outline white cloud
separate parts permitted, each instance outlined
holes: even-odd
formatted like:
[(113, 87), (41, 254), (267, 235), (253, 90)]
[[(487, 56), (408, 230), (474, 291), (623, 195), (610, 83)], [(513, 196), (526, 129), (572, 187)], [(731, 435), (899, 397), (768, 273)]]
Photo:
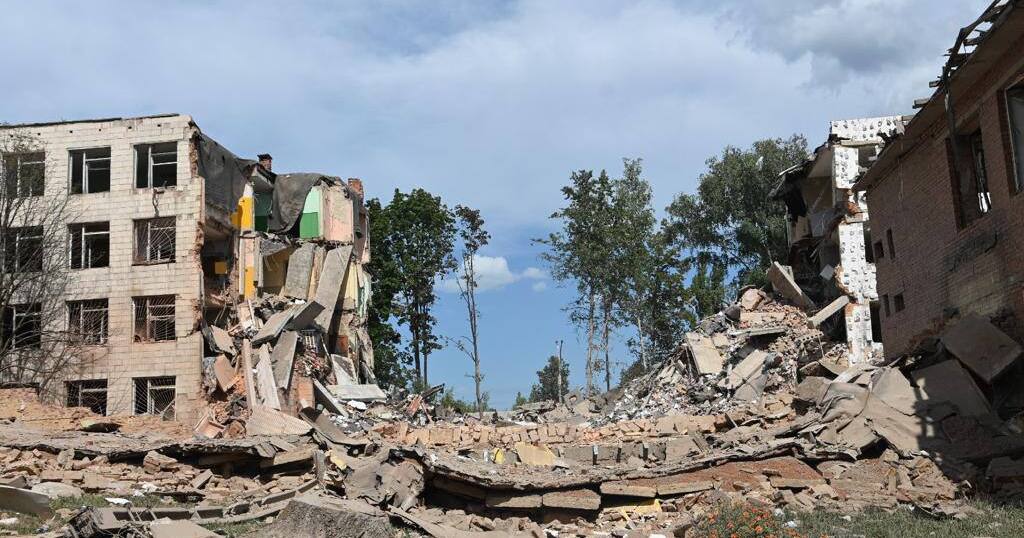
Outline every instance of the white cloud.
[(539, 281), (532, 284), (531, 289), (536, 292), (541, 292), (547, 289), (547, 281)]
[[(506, 258), (502, 256), (491, 256), (475, 255), (474, 260), (474, 267), (477, 275), (478, 291), (484, 292), (503, 288), (521, 280), (535, 280), (534, 287), (536, 292), (536, 284), (543, 284), (547, 277), (547, 273), (537, 267), (529, 267), (518, 273), (511, 270)], [(440, 282), (439, 287), (441, 291), (449, 293), (459, 293), (459, 288), (457, 282), (453, 276)]]

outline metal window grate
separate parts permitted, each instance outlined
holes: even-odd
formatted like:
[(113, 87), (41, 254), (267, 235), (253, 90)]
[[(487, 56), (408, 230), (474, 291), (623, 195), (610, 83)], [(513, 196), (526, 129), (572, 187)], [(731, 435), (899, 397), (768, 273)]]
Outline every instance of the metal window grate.
[(109, 313), (108, 312), (108, 299), (94, 299), (96, 300), (73, 301), (68, 302), (69, 321), (68, 328), (71, 337), (81, 343), (86, 344), (99, 345), (107, 342)]
[(133, 298), (135, 314), (134, 319), (134, 339), (139, 342), (173, 340), (175, 339), (175, 296), (160, 296), (138, 297)]
[(134, 408), (135, 414), (145, 414), (159, 416), (165, 420), (173, 420), (175, 412), (175, 376), (163, 376), (162, 377), (140, 378), (135, 378), (135, 397)]
[(43, 228), (39, 226), (21, 227), (9, 228), (4, 238), (4, 271), (8, 273), (17, 273), (38, 272), (42, 271), (44, 253), (43, 244)]
[(110, 235), (108, 221), (99, 223), (89, 223), (69, 225), (70, 246), (70, 265), (72, 269), (80, 269), (104, 267), (109, 266)]
[(26, 304), (11, 305), (3, 309), (2, 315), (3, 331), (3, 338), (10, 338), (10, 349), (31, 348), (40, 348), (42, 337), (41, 303)]
[(67, 382), (67, 396), (66, 405), (69, 407), (87, 407), (97, 414), (106, 415), (107, 401), (107, 380), (102, 379), (98, 380), (93, 380), (71, 381)]
[(163, 217), (151, 219), (135, 221), (135, 237), (134, 258), (135, 264), (173, 263), (175, 255), (175, 217)]

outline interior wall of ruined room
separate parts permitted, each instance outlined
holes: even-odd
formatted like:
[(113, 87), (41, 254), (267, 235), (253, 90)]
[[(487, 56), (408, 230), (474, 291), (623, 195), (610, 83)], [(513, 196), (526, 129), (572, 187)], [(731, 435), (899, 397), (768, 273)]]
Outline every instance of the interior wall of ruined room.
[[(988, 182), (992, 200), (992, 210), (962, 228), (958, 225), (947, 151), (948, 131), (944, 115), (930, 126), (923, 140), (886, 172), (869, 194), (874, 229), (881, 233), (892, 228), (897, 256), (878, 260), (878, 294), (891, 300), (898, 293), (904, 294), (906, 309), (883, 316), (882, 331), (887, 356), (908, 352), (923, 338), (932, 334), (952, 316), (971, 313), (1000, 318), (1000, 327), (1019, 341), (1023, 341), (1024, 297), (1024, 196), (1010, 190), (1012, 169), (1007, 166), (1004, 125), (999, 103), (1001, 92), (1009, 83), (1024, 74), (1024, 61), (1018, 53), (1011, 52), (991, 64), (992, 68), (967, 90), (954, 97), (958, 123), (977, 121), (981, 127)], [(1022, 38), (1010, 51), (1019, 51), (1024, 45)]]
[[(67, 300), (108, 299), (108, 343), (102, 346), (93, 346), (85, 351), (86, 359), (82, 365), (69, 373), (63, 381), (107, 379), (107, 413), (132, 413), (135, 394), (133, 378), (165, 376), (175, 376), (176, 418), (187, 421), (194, 419), (200, 394), (201, 334), (194, 331), (200, 310), (201, 271), (198, 244), (201, 240), (199, 222), (203, 197), (202, 182), (196, 180), (191, 162), (191, 141), (195, 129), (188, 116), (172, 116), (30, 127), (27, 132), (40, 140), (47, 154), (46, 193), (68, 193), (68, 154), (69, 149), (111, 146), (111, 184), (108, 192), (69, 195), (67, 212), (73, 222), (110, 222), (110, 254), (108, 267), (70, 270)], [(151, 189), (136, 189), (134, 183), (134, 144), (178, 141), (177, 185), (157, 194)], [(133, 220), (157, 217), (176, 217), (175, 263), (154, 265), (133, 265)], [(133, 296), (175, 295), (175, 341), (133, 342)], [(64, 401), (64, 387), (62, 382), (57, 397)]]

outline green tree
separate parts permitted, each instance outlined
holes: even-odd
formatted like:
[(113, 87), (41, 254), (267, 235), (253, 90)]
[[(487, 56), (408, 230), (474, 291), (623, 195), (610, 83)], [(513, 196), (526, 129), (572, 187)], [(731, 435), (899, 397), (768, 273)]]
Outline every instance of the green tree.
[(531, 391), (529, 399), (530, 402), (535, 402), (547, 400), (559, 401), (561, 396), (568, 392), (569, 380), (569, 369), (568, 364), (563, 361), (559, 361), (558, 356), (551, 355), (543, 369), (537, 371), (538, 383), (533, 385)]
[(392, 323), (392, 319), (398, 314), (397, 297), (401, 289), (402, 281), (390, 236), (391, 225), (389, 213), (376, 198), (366, 202), (370, 228), (370, 236), (373, 241), (373, 253), (368, 269), (373, 278), (373, 290), (368, 316), (368, 333), (374, 345), (374, 354), (375, 362), (374, 371), (378, 384), (385, 388), (396, 386), (403, 387), (409, 383), (407, 366), (412, 363), (412, 356), (401, 347), (402, 340), (401, 335)]
[(457, 347), (469, 356), (474, 366), (473, 378), (475, 386), (476, 407), (481, 417), (485, 408), (481, 392), (481, 385), (483, 378), (480, 368), (478, 321), (479, 313), (476, 300), (476, 291), (478, 287), (477, 274), (475, 270), (475, 261), (479, 250), (489, 242), (490, 236), (483, 228), (484, 222), (479, 211), (460, 205), (455, 208), (455, 215), (458, 221), (458, 234), (462, 241), (459, 267), (457, 271), (456, 278), (460, 293), (467, 310), (467, 319), (470, 330), (469, 343), (457, 339)]
[(594, 374), (597, 369), (595, 353), (597, 346), (595, 341), (599, 310), (603, 305), (601, 293), (606, 291), (605, 284), (612, 239), (608, 234), (611, 213), (610, 209), (612, 186), (611, 181), (604, 171), (596, 179), (591, 171), (581, 170), (571, 173), (570, 184), (560, 189), (568, 205), (553, 213), (550, 218), (559, 220), (562, 228), (545, 238), (535, 240), (549, 249), (540, 256), (551, 265), (552, 277), (559, 281), (575, 281), (578, 297), (569, 308), (570, 318), (575, 324), (585, 326), (587, 335), (586, 380), (587, 393), (592, 393), (594, 388)]
[(516, 398), (514, 403), (513, 408), (519, 407), (529, 402), (528, 398), (525, 397), (521, 392), (517, 392)]
[[(668, 221), (667, 230), (676, 246), (692, 267), (701, 269), (702, 277), (690, 285), (708, 286), (695, 290), (694, 295), (705, 297), (712, 296), (721, 288), (726, 275), (734, 275), (729, 283), (730, 291), (745, 283), (767, 285), (766, 269), (772, 261), (785, 258), (787, 250), (785, 212), (781, 204), (769, 203), (769, 193), (777, 183), (780, 172), (807, 158), (807, 143), (803, 136), (794, 135), (787, 139), (769, 139), (757, 141), (748, 149), (727, 146), (720, 155), (711, 157), (706, 161), (707, 171), (701, 175), (696, 193), (678, 195), (667, 209)], [(698, 315), (705, 316), (717, 311), (718, 306), (702, 301)]]
[[(370, 264), (378, 283), (374, 291), (377, 296), (382, 286), (390, 295), (390, 300), (381, 299), (379, 305), (375, 302), (377, 335), (397, 347), (396, 335), (381, 326), (393, 315), (400, 324), (407, 325), (410, 336), (408, 352), (415, 367), (417, 385), (422, 386), (428, 385), (428, 362), (431, 352), (440, 348), (439, 338), (434, 332), (436, 320), (432, 313), (436, 298), (434, 282), (455, 268), (454, 255), (455, 220), (451, 212), (441, 199), (422, 189), (415, 189), (407, 195), (396, 189), (390, 203), (382, 208), (376, 199), (369, 202), (380, 223), (373, 229), (379, 234), (374, 238), (374, 262)], [(391, 364), (398, 364), (398, 360), (392, 360)]]

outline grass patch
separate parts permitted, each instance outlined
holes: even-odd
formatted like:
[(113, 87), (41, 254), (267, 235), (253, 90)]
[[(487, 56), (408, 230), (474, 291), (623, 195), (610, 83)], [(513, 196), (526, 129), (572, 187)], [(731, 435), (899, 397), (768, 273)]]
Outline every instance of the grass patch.
[(799, 523), (797, 529), (808, 536), (825, 536), (837, 538), (873, 537), (912, 538), (969, 538), (981, 536), (995, 538), (1013, 538), (1024, 536), (1024, 506), (995, 506), (978, 502), (971, 506), (980, 512), (959, 520), (947, 519), (936, 520), (923, 513), (900, 508), (893, 512), (871, 511), (848, 515), (849, 521), (839, 514), (822, 511), (786, 515)]

